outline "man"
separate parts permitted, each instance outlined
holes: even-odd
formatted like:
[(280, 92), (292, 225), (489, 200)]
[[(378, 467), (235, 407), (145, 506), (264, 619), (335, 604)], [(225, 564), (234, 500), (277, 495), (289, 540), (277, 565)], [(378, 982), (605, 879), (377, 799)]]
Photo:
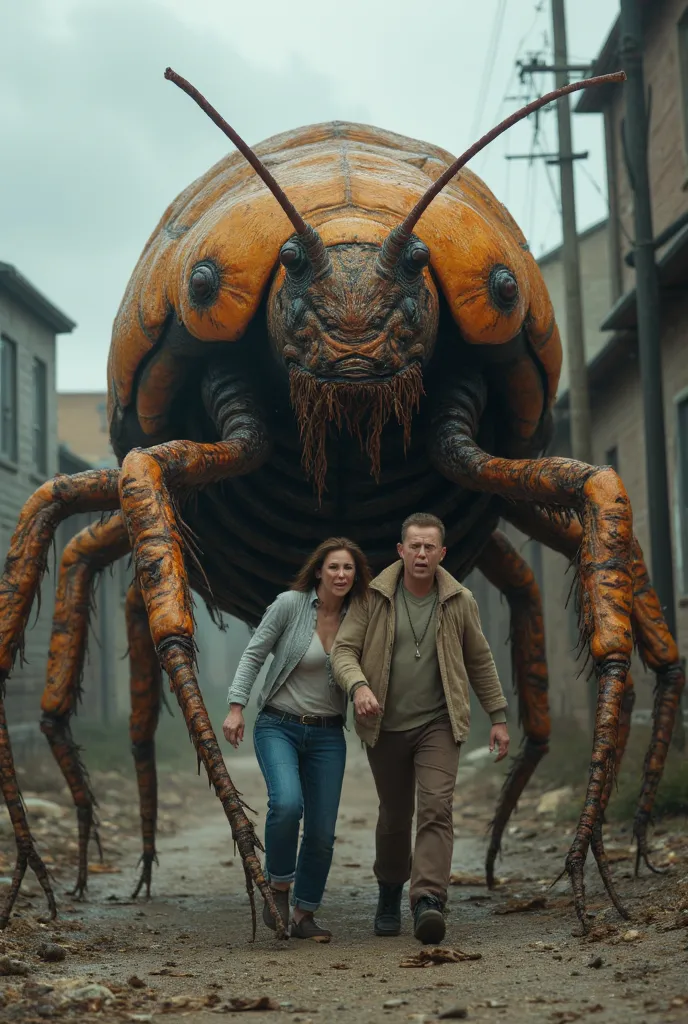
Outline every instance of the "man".
[[(471, 593), (439, 565), (446, 555), (444, 523), (433, 515), (417, 513), (404, 520), (397, 549), (400, 559), (371, 581), (367, 601), (353, 602), (330, 653), (334, 677), (354, 701), (357, 734), (364, 740), (379, 799), (374, 872), (379, 882), (379, 900), (374, 925), (377, 936), (399, 935), (401, 927), (401, 898), (404, 884), (409, 878), (415, 937), (424, 943), (437, 944), (445, 935), (444, 915), (453, 849), (453, 797), (461, 743), (466, 740), (469, 728), (469, 682), (491, 720), (490, 751), (498, 747), (498, 761), (506, 756), (509, 744), (504, 696), (489, 647), (481, 629), (477, 604)], [(417, 784), (418, 798), (415, 849), (411, 858), (411, 832)]]

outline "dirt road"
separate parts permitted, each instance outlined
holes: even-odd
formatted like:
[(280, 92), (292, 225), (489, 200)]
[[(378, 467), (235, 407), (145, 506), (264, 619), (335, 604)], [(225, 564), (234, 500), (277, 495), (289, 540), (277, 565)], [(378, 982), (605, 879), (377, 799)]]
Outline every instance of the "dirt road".
[[(676, 831), (655, 837), (654, 846), (670, 873), (632, 881), (628, 833), (609, 833), (609, 844), (621, 893), (634, 919), (623, 923), (602, 894), (593, 864), (588, 866), (589, 906), (594, 915), (592, 936), (578, 938), (566, 880), (546, 888), (561, 868), (571, 832), (537, 809), (538, 792), (522, 802), (499, 869), (507, 880), (491, 895), (477, 882), (452, 886), (445, 947), (480, 955), (480, 959), (416, 969), (399, 965), (421, 948), (414, 940), (407, 906), (402, 936), (384, 941), (371, 933), (377, 891), (371, 870), (376, 801), (364, 756), (352, 745), (344, 789), (334, 864), (320, 919), (333, 930), (331, 945), (276, 940), (259, 921), (256, 943), (250, 943), (251, 924), (242, 871), (215, 797), (191, 772), (161, 777), (162, 832), (152, 901), (130, 901), (139, 850), (133, 785), (111, 777), (102, 810), (107, 872), (91, 876), (88, 902), (73, 904), (65, 894), (72, 867), (65, 871), (57, 861), (74, 858), (73, 840), (52, 843), (49, 816), (38, 819), (41, 848), (54, 856), (61, 917), (54, 923), (40, 923), (44, 900), (32, 878), (9, 929), (0, 937), (0, 956), (21, 962), (28, 975), (0, 977), (0, 1019), (25, 1021), (50, 1019), (191, 1021), (208, 1024), (220, 1013), (238, 1012), (238, 1002), (268, 998), (275, 1009), (250, 1012), (249, 1020), (308, 1022), (432, 1021), (453, 1007), (475, 1021), (622, 1022), (688, 1021), (688, 852), (685, 836)], [(481, 875), (487, 827), (496, 786), (480, 785), (463, 771), (457, 786), (455, 872)], [(266, 791), (252, 756), (230, 756), (230, 771), (262, 825)], [(37, 951), (44, 942), (59, 944), (67, 954), (60, 962), (43, 962)], [(0, 835), (7, 873), (11, 843), (6, 824)], [(71, 835), (71, 812), (65, 810), (61, 835)], [(533, 899), (539, 909), (522, 910)]]

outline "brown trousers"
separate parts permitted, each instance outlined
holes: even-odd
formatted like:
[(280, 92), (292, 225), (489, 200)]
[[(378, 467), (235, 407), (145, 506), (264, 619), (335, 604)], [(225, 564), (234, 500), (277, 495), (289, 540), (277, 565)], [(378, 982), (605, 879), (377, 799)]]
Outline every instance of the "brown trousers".
[[(414, 729), (398, 732), (381, 731), (377, 744), (366, 751), (380, 801), (376, 837), (376, 856), (374, 872), (379, 882), (392, 885), (405, 883), (410, 877), (410, 900), (412, 908), (421, 896), (431, 894), (446, 903), (453, 849), (453, 798), (459, 759), (459, 745), (455, 742), (448, 716)], [(412, 823), (417, 787), (417, 814), (415, 848), (412, 855)]]

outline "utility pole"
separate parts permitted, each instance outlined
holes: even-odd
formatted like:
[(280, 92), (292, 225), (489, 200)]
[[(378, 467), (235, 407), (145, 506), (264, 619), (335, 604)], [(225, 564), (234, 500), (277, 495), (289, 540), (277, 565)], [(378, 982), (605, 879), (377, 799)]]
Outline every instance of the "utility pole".
[[(566, 341), (569, 369), (569, 407), (572, 458), (588, 463), (593, 462), (585, 348), (575, 201), (571, 118), (569, 96), (557, 100), (560, 185), (563, 239), (563, 259), (566, 301)], [(568, 84), (567, 43), (564, 0), (552, 0), (552, 21), (554, 44), (555, 83), (557, 88)]]
[[(565, 96), (557, 101), (558, 154), (544, 154), (547, 163), (559, 165), (563, 245), (562, 249), (566, 304), (566, 346), (569, 376), (569, 434), (572, 458), (587, 463), (593, 463), (590, 409), (584, 338), (584, 330), (574, 184), (574, 160), (587, 158), (588, 153), (573, 153), (569, 97)], [(568, 63), (567, 41), (564, 0), (551, 0), (554, 55), (552, 65), (535, 60), (526, 64), (519, 62), (522, 75), (540, 73), (554, 73), (557, 88), (568, 84), (570, 73), (590, 70), (586, 65)], [(588, 713), (590, 724), (594, 727), (597, 702), (597, 682), (593, 675), (588, 684)]]
[(655, 252), (647, 153), (648, 124), (643, 69), (642, 21), (639, 0), (620, 0), (620, 53), (627, 80), (625, 87), (626, 110), (625, 129), (627, 167), (634, 198), (634, 262), (636, 277), (637, 328), (643, 399), (645, 444), (652, 579), (672, 635), (676, 636), (671, 525), (667, 471), (662, 375), (660, 297)]

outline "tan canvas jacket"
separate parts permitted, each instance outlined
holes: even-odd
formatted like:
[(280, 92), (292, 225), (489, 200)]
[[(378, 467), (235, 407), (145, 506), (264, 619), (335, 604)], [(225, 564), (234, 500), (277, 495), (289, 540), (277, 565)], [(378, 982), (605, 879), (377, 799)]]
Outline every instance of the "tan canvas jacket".
[[(457, 743), (467, 740), (470, 722), (469, 682), (487, 714), (503, 709), (507, 704), (488, 643), (482, 632), (477, 604), (472, 594), (445, 570), (438, 566), (436, 577), (438, 588), (437, 627), (436, 637), (439, 666), (454, 737)], [(379, 574), (372, 582), (365, 599), (353, 601), (339, 631), (331, 652), (331, 664), (336, 682), (349, 694), (357, 683), (364, 682), (371, 688), (384, 712), (395, 634), (395, 593), (404, 564), (399, 560)], [(382, 715), (363, 722), (356, 721), (356, 732), (371, 748), (378, 740)]]

